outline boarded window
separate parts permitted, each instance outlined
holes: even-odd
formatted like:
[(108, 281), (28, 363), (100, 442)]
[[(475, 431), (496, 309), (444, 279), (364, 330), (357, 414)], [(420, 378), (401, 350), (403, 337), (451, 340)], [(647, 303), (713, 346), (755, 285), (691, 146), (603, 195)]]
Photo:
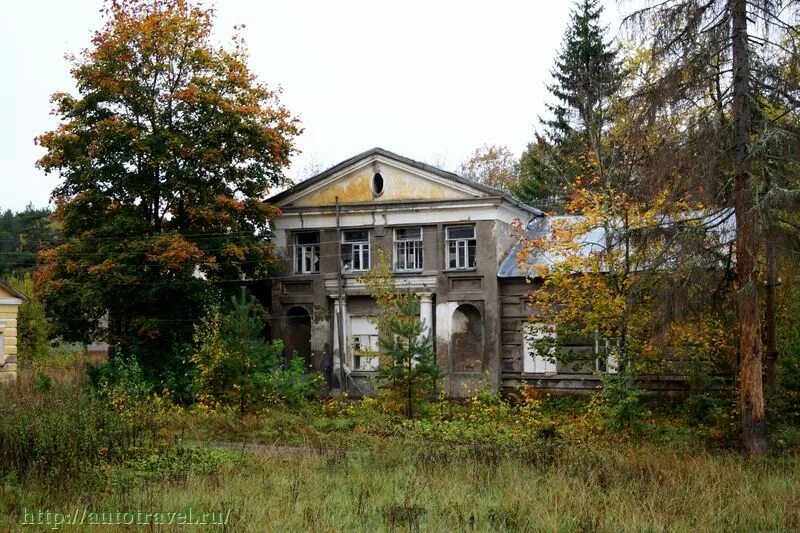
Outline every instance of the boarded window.
[(377, 370), (379, 363), (379, 359), (378, 354), (379, 350), (377, 325), (368, 317), (351, 317), (350, 322), (351, 335), (350, 340), (350, 344), (352, 355), (352, 364), (354, 369), (368, 371)]
[(537, 342), (553, 338), (555, 334), (553, 326), (542, 323), (525, 323), (523, 327), (523, 348), (524, 353), (523, 370), (526, 373), (556, 373), (557, 369), (556, 362), (554, 358), (555, 351), (555, 347), (550, 348), (544, 354), (541, 346), (537, 346)]

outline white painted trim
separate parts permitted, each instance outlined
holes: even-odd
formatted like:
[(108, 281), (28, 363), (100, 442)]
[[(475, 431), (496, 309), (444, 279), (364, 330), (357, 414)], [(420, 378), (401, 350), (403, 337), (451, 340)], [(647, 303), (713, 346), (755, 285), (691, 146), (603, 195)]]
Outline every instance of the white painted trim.
[[(446, 224), (465, 223), (490, 220), (511, 224), (520, 218), (521, 212), (514, 212), (492, 203), (481, 203), (481, 204), (422, 206), (415, 208), (404, 207), (393, 209), (378, 205), (364, 207), (343, 209), (340, 218), (342, 228), (372, 227), (376, 225), (395, 226), (421, 226), (441, 223)], [(328, 211), (311, 211), (307, 210), (300, 213), (285, 213), (283, 217), (275, 220), (275, 233), (300, 229), (330, 229), (336, 227), (336, 214)], [(286, 238), (281, 235), (280, 242), (286, 242)], [(424, 212), (424, 218), (420, 217)]]
[(0, 298), (0, 305), (19, 305), (23, 303), (24, 302), (22, 299), (18, 298)]
[[(419, 276), (415, 277), (395, 277), (395, 287), (402, 290), (404, 289), (419, 290), (425, 289), (435, 291), (437, 283), (437, 276)], [(361, 291), (366, 289), (365, 284), (355, 279), (348, 278), (344, 287), (345, 293), (349, 291)], [(338, 288), (336, 279), (325, 280), (325, 289), (332, 297), (336, 292)]]

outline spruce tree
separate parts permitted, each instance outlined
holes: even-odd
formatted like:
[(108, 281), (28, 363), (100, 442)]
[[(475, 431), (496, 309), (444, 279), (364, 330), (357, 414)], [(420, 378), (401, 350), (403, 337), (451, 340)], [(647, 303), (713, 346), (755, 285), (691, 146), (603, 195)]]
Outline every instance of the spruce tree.
[(618, 90), (621, 71), (616, 48), (606, 37), (606, 28), (602, 27), (600, 19), (603, 9), (596, 0), (580, 0), (572, 10), (570, 23), (566, 31), (562, 47), (551, 74), (556, 82), (547, 86), (549, 91), (555, 97), (556, 103), (546, 105), (553, 118), (544, 122), (549, 140), (555, 144), (567, 142), (575, 133), (592, 144), (598, 141), (604, 125), (608, 123), (607, 111), (609, 98)]
[(603, 10), (597, 0), (580, 0), (574, 5), (561, 49), (551, 72), (554, 82), (547, 87), (555, 102), (546, 106), (551, 118), (541, 120), (545, 135), (538, 135), (534, 143), (529, 144), (520, 161), (520, 184), (516, 192), (523, 200), (551, 210), (559, 210), (565, 194), (569, 193), (574, 177), (581, 172), (579, 155), (590, 151), (601, 160), (602, 133), (610, 120), (608, 109), (610, 99), (619, 90), (622, 73), (616, 46), (606, 36), (607, 29), (602, 26), (600, 20)]

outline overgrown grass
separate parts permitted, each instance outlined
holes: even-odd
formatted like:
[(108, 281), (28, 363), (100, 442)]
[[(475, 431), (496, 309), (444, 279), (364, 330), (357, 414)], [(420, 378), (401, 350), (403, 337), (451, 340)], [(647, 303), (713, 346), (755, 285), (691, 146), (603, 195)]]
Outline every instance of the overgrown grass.
[[(749, 457), (720, 445), (727, 422), (693, 421), (678, 405), (645, 404), (639, 425), (621, 433), (607, 428), (592, 401), (530, 397), (518, 405), (484, 393), (463, 404), (444, 402), (430, 406), (424, 419), (408, 420), (382, 411), (374, 400), (313, 402), (296, 409), (277, 407), (244, 416), (234, 412), (205, 413), (195, 409), (175, 409), (158, 403), (130, 405), (131, 395), (116, 395), (113, 405), (88, 392), (79, 374), (55, 376), (51, 390), (36, 390), (32, 376), (23, 376), (7, 398), (0, 433), (0, 529), (20, 529), (23, 510), (173, 511), (230, 511), (229, 531), (380, 531), (387, 530), (452, 531), (770, 531), (796, 530), (800, 524), (800, 467), (793, 447), (800, 438), (800, 430), (787, 426), (775, 434), (784, 441), (771, 456)], [(136, 418), (149, 411), (158, 423), (145, 425)], [(219, 441), (263, 444), (221, 448)]]
[(126, 464), (109, 470), (109, 486), (103, 491), (86, 488), (68, 493), (37, 486), (18, 491), (3, 488), (5, 518), (0, 519), (0, 526), (14, 529), (20, 522), (19, 509), (87, 506), (94, 509), (231, 510), (229, 528), (235, 531), (287, 530), (292, 531), (468, 530), (487, 531), (616, 531), (620, 530), (711, 531), (795, 530), (798, 526), (800, 473), (795, 458), (747, 458), (735, 453), (669, 454), (660, 449), (602, 448), (566, 448), (542, 460), (468, 458), (447, 461), (407, 447), (389, 446), (350, 455), (335, 452), (296, 454), (198, 450), (189, 457), (174, 453), (160, 464), (138, 469)]

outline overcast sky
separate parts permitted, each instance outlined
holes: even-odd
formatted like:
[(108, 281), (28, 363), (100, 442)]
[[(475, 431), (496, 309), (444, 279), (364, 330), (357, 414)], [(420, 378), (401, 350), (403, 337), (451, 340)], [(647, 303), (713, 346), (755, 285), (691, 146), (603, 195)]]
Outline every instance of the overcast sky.
[[(533, 136), (538, 117), (544, 113), (550, 71), (566, 25), (571, 2), (564, 0), (487, 0), (479, 2), (460, 0), (351, 1), (347, 0), (217, 0), (216, 32), (220, 41), (229, 39), (234, 25), (245, 23), (251, 68), (268, 84), (283, 87), (283, 104), (300, 117), (304, 130), (297, 142), (302, 154), (296, 157), (288, 174), (295, 179), (306, 177), (312, 168), (326, 168), (375, 145), (452, 170), (478, 145), (503, 144), (519, 155)], [(0, 209), (20, 210), (29, 202), (38, 207), (46, 205), (59, 177), (45, 175), (34, 166), (42, 151), (32, 143), (35, 136), (57, 125), (50, 113), (49, 95), (56, 91), (75, 91), (63, 54), (75, 53), (88, 46), (91, 33), (101, 25), (101, 0), (21, 0), (5, 3), (0, 21), (0, 63), (5, 74), (0, 92)], [(616, 1), (607, 0), (605, 21), (613, 33), (620, 27)]]

